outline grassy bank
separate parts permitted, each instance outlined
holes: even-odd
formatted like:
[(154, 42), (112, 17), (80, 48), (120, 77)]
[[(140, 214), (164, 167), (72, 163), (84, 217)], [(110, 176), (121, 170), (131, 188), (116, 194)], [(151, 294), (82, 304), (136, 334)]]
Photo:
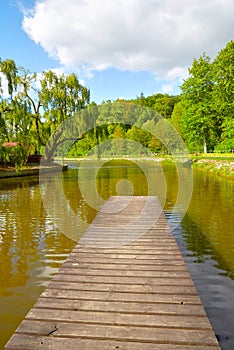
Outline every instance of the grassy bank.
[(233, 180), (234, 180), (234, 155), (232, 154), (227, 154), (223, 155), (217, 154), (208, 154), (206, 155), (201, 155), (197, 157), (192, 156), (193, 166), (195, 168), (197, 168), (207, 172), (210, 173), (223, 177)]

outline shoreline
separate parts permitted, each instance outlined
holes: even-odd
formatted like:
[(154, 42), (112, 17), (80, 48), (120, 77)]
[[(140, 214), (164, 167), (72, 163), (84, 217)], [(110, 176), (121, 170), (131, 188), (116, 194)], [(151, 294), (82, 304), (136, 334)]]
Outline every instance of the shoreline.
[[(188, 157), (182, 157), (178, 156), (176, 160), (180, 163), (185, 165), (190, 164), (194, 169), (198, 169), (203, 171), (211, 175), (218, 176), (220, 178), (234, 181), (234, 158), (233, 156), (222, 159), (219, 157), (216, 158), (207, 156), (207, 157), (203, 156), (197, 157), (192, 156)], [(154, 158), (148, 157), (129, 157), (123, 156), (117, 158), (113, 157), (107, 158), (104, 157), (100, 159), (103, 161), (116, 161), (120, 160), (133, 161), (150, 161), (162, 163), (174, 163), (173, 157), (170, 156)], [(59, 161), (72, 162), (77, 162), (86, 160), (89, 161), (98, 161), (98, 158), (89, 158), (82, 157), (78, 158), (64, 158)]]
[(206, 173), (218, 176), (220, 178), (234, 181), (234, 160), (230, 160), (224, 159), (226, 160), (204, 159), (198, 159), (200, 160), (195, 160), (193, 163), (193, 167), (194, 169), (198, 169), (206, 172)]
[[(39, 175), (40, 171), (44, 171), (50, 173), (62, 171), (66, 171), (68, 169), (68, 165), (63, 163), (64, 161), (71, 162), (77, 162), (86, 160), (93, 161), (98, 161), (98, 158), (89, 158), (81, 157), (79, 158), (69, 158), (57, 159), (57, 163), (46, 165), (37, 164), (31, 165), (27, 165), (18, 171), (14, 167), (6, 166), (0, 166), (0, 179), (8, 178), (23, 177), (28, 176)], [(208, 157), (189, 157), (185, 159), (178, 157), (178, 163), (181, 159), (181, 164), (190, 163), (194, 169), (198, 169), (203, 171), (209, 174), (215, 175), (223, 179), (234, 180), (234, 159), (227, 159), (229, 158), (222, 159), (218, 158), (216, 159), (212, 159)], [(158, 157), (153, 158), (149, 157), (123, 157), (114, 158), (116, 157), (101, 158), (102, 161), (116, 161), (120, 160), (133, 161), (150, 161), (162, 163), (174, 163), (173, 157), (169, 156), (165, 157)]]
[(58, 164), (54, 164), (46, 165), (42, 165), (38, 164), (27, 166), (27, 165), (18, 171), (13, 167), (8, 167), (0, 166), (0, 179), (13, 178), (23, 177), (28, 176), (33, 176), (38, 175), (42, 171), (48, 173), (50, 173), (62, 171), (66, 171), (68, 167), (67, 166), (67, 165)]

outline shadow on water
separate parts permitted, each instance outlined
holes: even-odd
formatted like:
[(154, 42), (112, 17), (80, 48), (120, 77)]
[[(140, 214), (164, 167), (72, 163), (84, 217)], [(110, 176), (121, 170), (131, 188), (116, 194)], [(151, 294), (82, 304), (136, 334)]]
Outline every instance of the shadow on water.
[[(212, 243), (202, 231), (187, 214), (183, 219), (181, 225), (173, 232), (194, 283), (210, 321), (213, 327), (217, 338), (223, 350), (234, 350), (234, 271), (228, 265)], [(166, 217), (172, 219), (170, 211), (165, 211)]]
[(28, 177), (7, 178), (4, 178), (0, 180), (0, 191), (9, 190), (17, 188), (23, 188), (31, 186), (34, 186), (39, 184), (39, 180), (38, 176), (30, 176)]

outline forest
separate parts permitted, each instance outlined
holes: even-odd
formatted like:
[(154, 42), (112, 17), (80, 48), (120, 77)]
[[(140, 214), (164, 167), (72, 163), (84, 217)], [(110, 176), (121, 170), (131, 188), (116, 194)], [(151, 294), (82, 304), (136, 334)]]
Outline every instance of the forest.
[[(58, 74), (53, 71), (45, 71), (41, 73), (33, 73), (23, 67), (17, 65), (15, 61), (11, 59), (0, 60), (0, 163), (7, 163), (12, 162), (17, 166), (22, 166), (30, 154), (44, 154), (45, 159), (51, 161), (55, 155), (64, 154), (71, 157), (77, 157), (87, 155), (94, 149), (99, 153), (130, 155), (136, 155), (144, 153), (161, 154), (176, 150), (176, 145), (170, 130), (165, 131), (166, 135), (162, 136), (163, 130), (159, 130), (158, 123), (162, 118), (171, 123), (183, 140), (190, 153), (225, 152), (234, 152), (234, 41), (230, 41), (217, 55), (213, 60), (203, 52), (199, 58), (194, 59), (188, 71), (188, 76), (181, 84), (181, 95), (173, 96), (166, 94), (158, 93), (145, 97), (142, 93), (133, 100), (104, 101), (100, 106), (90, 101), (90, 90), (80, 83), (76, 74)], [(71, 131), (63, 132), (64, 126)], [(102, 143), (107, 146), (101, 148)]]

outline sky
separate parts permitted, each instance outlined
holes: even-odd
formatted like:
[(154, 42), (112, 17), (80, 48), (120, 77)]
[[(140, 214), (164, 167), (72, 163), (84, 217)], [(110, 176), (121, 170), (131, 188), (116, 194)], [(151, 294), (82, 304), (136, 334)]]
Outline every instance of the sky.
[(118, 98), (133, 99), (142, 94), (148, 96), (157, 93), (167, 93), (175, 95), (180, 93), (180, 86), (186, 77), (194, 59), (199, 58), (204, 51), (212, 60), (229, 41), (234, 39), (234, 0), (53, 0), (2, 0), (0, 4), (0, 56), (2, 60), (8, 58), (15, 60), (16, 64), (38, 73), (51, 69), (67, 72), (75, 72), (80, 80), (91, 92), (91, 101), (98, 103), (109, 100), (113, 101)]

